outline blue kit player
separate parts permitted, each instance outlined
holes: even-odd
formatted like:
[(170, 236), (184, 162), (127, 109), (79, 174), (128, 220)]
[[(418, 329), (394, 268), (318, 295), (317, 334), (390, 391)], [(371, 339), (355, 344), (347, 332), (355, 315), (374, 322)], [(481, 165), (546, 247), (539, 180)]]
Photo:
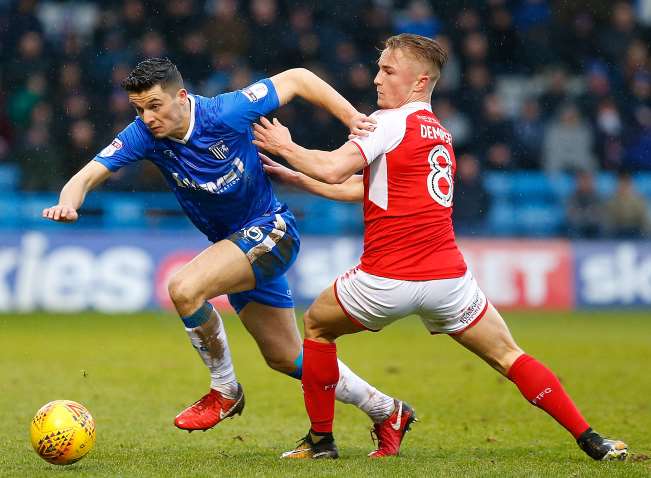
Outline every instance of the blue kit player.
[[(219, 314), (207, 301), (225, 293), (271, 368), (300, 379), (302, 371), (302, 341), (296, 325), (293, 300), (285, 275), (298, 253), (300, 242), (293, 215), (275, 196), (252, 141), (252, 122), (298, 96), (330, 112), (350, 128), (352, 134), (364, 134), (374, 128), (374, 121), (359, 112), (330, 86), (307, 69), (291, 69), (241, 90), (208, 98), (188, 93), (177, 67), (168, 59), (149, 59), (139, 63), (122, 84), (138, 116), (113, 141), (66, 183), (60, 194), (59, 203), (43, 211), (43, 217), (59, 222), (75, 222), (87, 192), (99, 185), (123, 166), (145, 159), (152, 161), (160, 170), (190, 220), (213, 243), (175, 274), (169, 284), (169, 293), (192, 344), (210, 371), (210, 392), (179, 414), (174, 422), (177, 427), (188, 431), (209, 429), (224, 419), (241, 413), (244, 407), (244, 394), (235, 374), (225, 330)], [(351, 372), (343, 363), (339, 363), (340, 378), (336, 388), (337, 399), (358, 406), (377, 424), (389, 420), (395, 410), (402, 410), (401, 402), (382, 393)], [(401, 441), (402, 435), (397, 432), (391, 441)], [(384, 439), (379, 444), (379, 450), (387, 445)]]

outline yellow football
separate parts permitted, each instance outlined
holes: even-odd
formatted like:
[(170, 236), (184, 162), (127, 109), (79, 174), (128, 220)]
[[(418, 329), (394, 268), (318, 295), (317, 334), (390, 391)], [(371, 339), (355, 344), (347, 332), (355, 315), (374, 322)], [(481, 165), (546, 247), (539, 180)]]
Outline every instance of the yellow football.
[(57, 400), (48, 403), (39, 409), (31, 422), (30, 429), (31, 442), (34, 449), (39, 456), (50, 463), (60, 465), (67, 465), (77, 462), (91, 450), (95, 442), (95, 421), (86, 408), (77, 402), (66, 400)]

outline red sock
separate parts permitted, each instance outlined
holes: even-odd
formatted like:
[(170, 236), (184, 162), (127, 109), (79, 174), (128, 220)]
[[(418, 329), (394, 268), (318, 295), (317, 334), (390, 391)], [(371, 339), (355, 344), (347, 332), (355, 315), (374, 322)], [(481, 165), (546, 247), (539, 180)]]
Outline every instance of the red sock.
[(534, 405), (544, 410), (573, 435), (576, 440), (589, 426), (552, 371), (532, 357), (523, 353), (512, 365), (508, 373), (508, 378), (515, 383), (524, 397)]
[(339, 378), (336, 348), (335, 343), (323, 343), (305, 339), (303, 346), (303, 361), (302, 384), (306, 409), (311, 422), (311, 430), (318, 433), (331, 433), (333, 425), (335, 400), (335, 391)]

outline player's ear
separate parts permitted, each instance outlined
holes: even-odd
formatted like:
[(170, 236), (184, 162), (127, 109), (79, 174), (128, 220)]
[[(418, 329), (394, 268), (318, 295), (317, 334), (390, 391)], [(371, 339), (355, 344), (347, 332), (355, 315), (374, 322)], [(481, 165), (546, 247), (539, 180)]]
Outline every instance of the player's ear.
[(417, 78), (415, 87), (415, 91), (420, 92), (426, 90), (428, 86), (431, 79), (430, 75), (424, 74), (419, 74)]
[(186, 89), (182, 88), (178, 90), (177, 91), (175, 96), (175, 100), (176, 99), (184, 103), (188, 96), (188, 93)]

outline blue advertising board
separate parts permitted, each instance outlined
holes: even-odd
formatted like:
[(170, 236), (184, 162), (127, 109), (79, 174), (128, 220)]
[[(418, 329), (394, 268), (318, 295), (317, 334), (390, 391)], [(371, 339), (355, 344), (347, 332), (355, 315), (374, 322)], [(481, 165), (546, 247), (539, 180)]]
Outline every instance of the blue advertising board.
[[(151, 233), (86, 232), (70, 228), (66, 231), (10, 233), (0, 233), (0, 312), (25, 312), (39, 310), (66, 312), (94, 310), (110, 313), (131, 312), (147, 309), (172, 308), (166, 286), (172, 274), (209, 244), (204, 237), (192, 231)], [(618, 242), (518, 241), (516, 248), (510, 240), (461, 240), (461, 247), (480, 284), (494, 304), (499, 307), (568, 309), (573, 308), (620, 307), (651, 308), (651, 244), (644, 242)], [(301, 253), (288, 275), (298, 307), (305, 307), (340, 274), (357, 264), (362, 250), (362, 238), (357, 236), (333, 237), (306, 236), (302, 240)]]

